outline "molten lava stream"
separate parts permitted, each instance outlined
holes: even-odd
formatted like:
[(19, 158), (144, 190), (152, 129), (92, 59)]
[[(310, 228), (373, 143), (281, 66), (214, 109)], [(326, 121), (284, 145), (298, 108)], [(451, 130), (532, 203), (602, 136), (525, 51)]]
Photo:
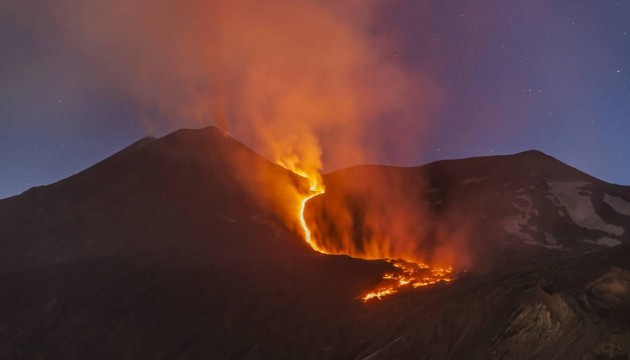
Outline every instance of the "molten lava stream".
[[(441, 282), (448, 282), (452, 281), (453, 268), (445, 268), (431, 267), (425, 264), (402, 260), (382, 259), (389, 262), (399, 270), (397, 272), (384, 274), (382, 283), (375, 289), (360, 297), (365, 302), (374, 299), (380, 300), (386, 296), (394, 294), (405, 288), (416, 288), (435, 284)], [(305, 219), (305, 211), (308, 201), (319, 195), (325, 193), (325, 187), (309, 176), (305, 172), (294, 169), (290, 169), (294, 173), (307, 179), (310, 183), (310, 194), (304, 196), (300, 203), (298, 218), (305, 240), (312, 249), (323, 254), (334, 254), (321, 247), (313, 240), (311, 231)], [(356, 258), (363, 258), (355, 254), (344, 254)], [(373, 257), (369, 260), (375, 260)]]
[(394, 273), (387, 273), (383, 275), (383, 282), (376, 289), (369, 292), (360, 298), (365, 302), (374, 299), (381, 299), (386, 296), (394, 294), (404, 289), (415, 288), (436, 284), (440, 282), (448, 282), (452, 281), (453, 270), (452, 267), (447, 268), (431, 267), (425, 264), (419, 263), (415, 263), (402, 260), (386, 260), (399, 270)]
[(316, 184), (311, 187), (312, 194), (306, 197), (302, 200), (299, 212), (299, 216), (300, 224), (302, 228), (304, 235), (305, 241), (316, 251), (322, 253), (326, 253), (317, 244), (313, 242), (312, 237), (311, 231), (308, 226), (306, 222), (305, 215), (305, 210), (307, 202), (313, 198), (324, 193), (325, 191), (323, 187), (318, 187), (317, 183), (313, 183)]

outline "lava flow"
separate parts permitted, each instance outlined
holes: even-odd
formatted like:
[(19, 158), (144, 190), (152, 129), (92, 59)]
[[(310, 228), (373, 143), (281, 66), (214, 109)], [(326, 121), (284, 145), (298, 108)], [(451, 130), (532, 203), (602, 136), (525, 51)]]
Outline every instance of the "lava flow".
[(445, 268), (431, 267), (425, 264), (419, 264), (408, 262), (401, 260), (387, 260), (399, 270), (394, 273), (387, 273), (383, 275), (383, 283), (374, 290), (369, 292), (360, 298), (365, 302), (374, 299), (381, 299), (388, 295), (394, 294), (405, 288), (416, 288), (435, 284), (441, 282), (448, 282), (452, 281), (453, 268)]
[[(386, 296), (394, 294), (405, 288), (416, 288), (435, 284), (441, 282), (448, 282), (452, 281), (453, 268), (449, 268), (431, 267), (425, 264), (404, 260), (380, 259), (372, 257), (359, 256), (361, 254), (344, 254), (352, 257), (373, 260), (386, 260), (396, 267), (397, 271), (384, 274), (382, 283), (375, 289), (360, 297), (365, 302), (374, 299), (380, 300)], [(307, 223), (305, 216), (305, 211), (307, 203), (315, 197), (325, 193), (325, 186), (313, 176), (293, 166), (288, 166), (283, 163), (279, 164), (296, 174), (308, 180), (310, 193), (301, 197), (298, 215), (299, 223), (303, 233), (304, 239), (311, 248), (316, 251), (325, 254), (332, 254), (341, 255), (337, 252), (328, 250), (321, 246), (313, 238), (312, 232)]]
[(322, 249), (314, 242), (312, 238), (312, 234), (308, 225), (305, 218), (305, 210), (307, 202), (313, 198), (324, 193), (325, 191), (325, 187), (315, 180), (303, 175), (301, 175), (307, 178), (310, 182), (310, 194), (306, 196), (301, 200), (299, 212), (299, 220), (304, 236), (305, 241), (310, 245), (312, 249), (321, 253), (327, 253)]
[(313, 198), (324, 193), (325, 192), (325, 188), (322, 183), (319, 175), (311, 175), (307, 172), (297, 167), (294, 163), (285, 161), (278, 161), (277, 164), (305, 179), (309, 181), (309, 189), (310, 193), (305, 195), (301, 193), (299, 200), (299, 204), (298, 217), (299, 225), (303, 233), (304, 238), (308, 245), (314, 250), (321, 253), (328, 254), (325, 250), (319, 247), (312, 239), (312, 233), (305, 219), (305, 210), (307, 202)]

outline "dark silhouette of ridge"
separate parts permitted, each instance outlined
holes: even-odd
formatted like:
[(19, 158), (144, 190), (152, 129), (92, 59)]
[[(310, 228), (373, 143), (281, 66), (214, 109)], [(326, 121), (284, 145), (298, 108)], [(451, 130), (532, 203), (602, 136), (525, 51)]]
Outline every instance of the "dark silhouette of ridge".
[[(370, 210), (375, 191), (384, 203), (396, 200), (395, 190), (406, 189), (406, 202), (423, 204), (417, 222), (454, 227), (467, 220), (468, 249), (474, 258), (470, 270), (451, 283), (401, 292), (382, 301), (363, 303), (358, 296), (378, 285), (385, 272), (397, 271), (388, 263), (315, 253), (278, 215), (274, 198), (252, 191), (252, 181), (271, 181), (277, 185), (305, 187), (305, 180), (273, 164), (218, 129), (213, 127), (197, 130), (180, 130), (158, 139), (145, 138), (80, 173), (53, 184), (32, 189), (0, 202), (0, 359), (257, 359), (261, 358), (340, 359), (391, 359), (395, 358), (486, 359), (571, 358), (610, 359), (627, 357), (630, 352), (630, 249), (628, 243), (630, 191), (625, 187), (602, 182), (536, 150), (505, 156), (441, 161), (418, 167), (358, 166), (325, 175), (327, 192), (308, 203), (309, 222), (325, 237), (326, 224), (316, 215), (334, 200), (348, 198)], [(390, 187), (373, 188), (368, 179), (391, 180)], [(252, 177), (260, 170), (267, 175), (263, 180)]]

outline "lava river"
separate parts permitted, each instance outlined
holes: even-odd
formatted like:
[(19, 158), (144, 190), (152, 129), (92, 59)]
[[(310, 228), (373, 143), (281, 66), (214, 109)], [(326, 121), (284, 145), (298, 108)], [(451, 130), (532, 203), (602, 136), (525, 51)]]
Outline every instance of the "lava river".
[(395, 270), (384, 274), (381, 283), (373, 289), (369, 290), (364, 294), (360, 295), (361, 300), (365, 302), (372, 300), (379, 300), (389, 295), (395, 294), (402, 290), (416, 288), (431, 285), (442, 282), (448, 282), (452, 281), (453, 275), (453, 267), (432, 267), (426, 264), (412, 260), (401, 258), (394, 259), (385, 257), (373, 256), (366, 256), (362, 254), (343, 252), (328, 249), (313, 238), (313, 233), (305, 217), (305, 212), (308, 202), (314, 198), (325, 193), (325, 186), (313, 177), (304, 172), (286, 167), (301, 177), (308, 179), (310, 192), (304, 195), (300, 200), (299, 213), (297, 214), (303, 237), (312, 249), (321, 253), (335, 255), (347, 255), (352, 257), (370, 260), (385, 260), (392, 264)]

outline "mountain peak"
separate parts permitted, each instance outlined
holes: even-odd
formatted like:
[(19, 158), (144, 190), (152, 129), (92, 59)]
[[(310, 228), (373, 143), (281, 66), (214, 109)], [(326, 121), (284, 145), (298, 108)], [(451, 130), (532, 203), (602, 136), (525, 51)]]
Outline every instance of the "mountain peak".
[(547, 158), (551, 157), (551, 156), (539, 150), (535, 149), (529, 149), (531, 150), (527, 150), (513, 154), (516, 156), (539, 157), (547, 157)]
[(211, 136), (220, 136), (226, 138), (230, 137), (226, 132), (215, 126), (212, 125), (204, 127), (195, 129), (191, 128), (185, 128), (179, 129), (173, 132), (168, 134), (163, 137), (178, 136), (188, 136), (192, 135)]

